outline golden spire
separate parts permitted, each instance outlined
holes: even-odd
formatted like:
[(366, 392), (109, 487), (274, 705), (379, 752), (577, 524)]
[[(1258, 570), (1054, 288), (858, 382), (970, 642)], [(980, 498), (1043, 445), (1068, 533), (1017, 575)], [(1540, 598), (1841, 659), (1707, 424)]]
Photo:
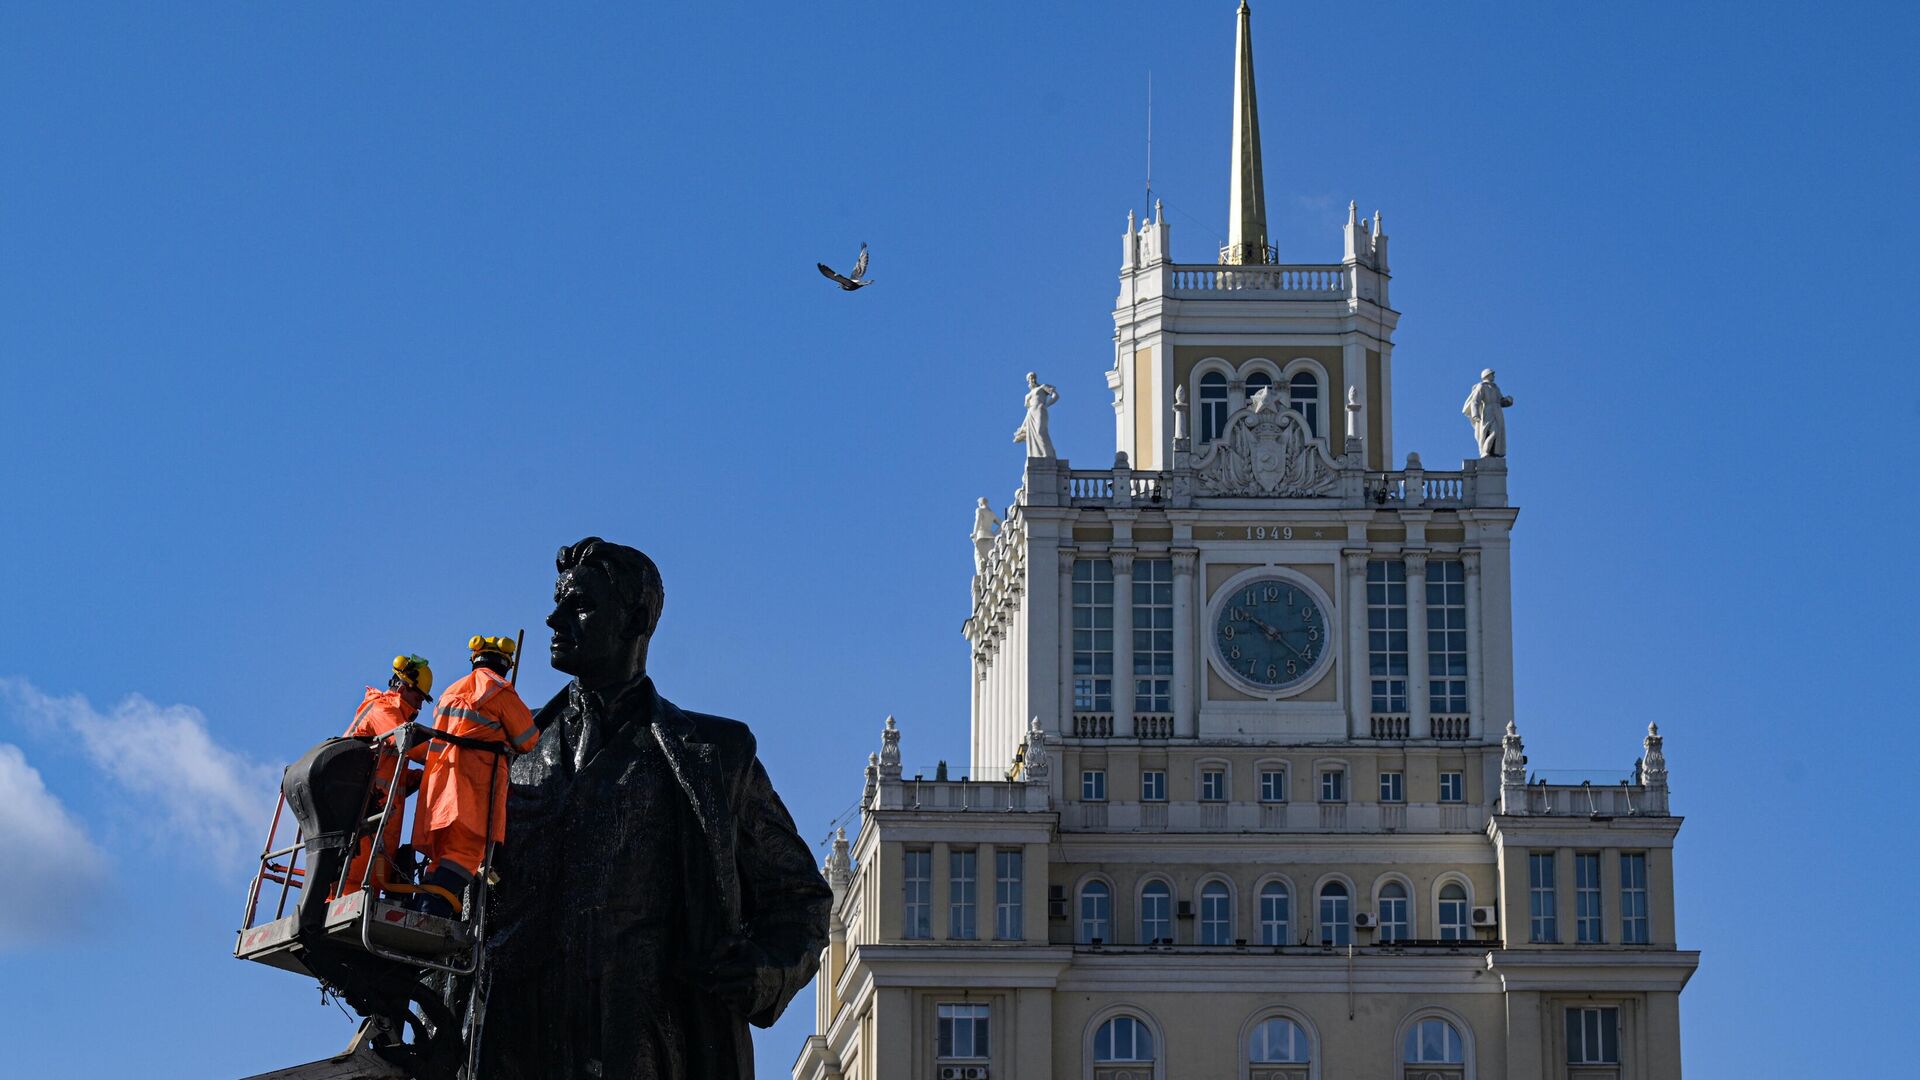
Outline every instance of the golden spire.
[(1250, 31), (1250, 11), (1246, 0), (1242, 0), (1238, 11), (1234, 89), (1232, 164), (1228, 244), (1221, 250), (1220, 261), (1226, 264), (1263, 264), (1277, 261), (1273, 248), (1268, 244), (1260, 141)]

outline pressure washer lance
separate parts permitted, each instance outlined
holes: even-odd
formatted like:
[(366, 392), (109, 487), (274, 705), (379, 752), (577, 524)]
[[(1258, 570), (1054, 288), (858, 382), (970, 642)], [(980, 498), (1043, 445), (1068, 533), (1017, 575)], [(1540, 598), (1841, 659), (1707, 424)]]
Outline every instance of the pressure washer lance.
[(517, 675), (524, 644), (525, 630), (523, 626), (518, 632), (513, 660), (510, 670), (509, 685), (517, 688)]

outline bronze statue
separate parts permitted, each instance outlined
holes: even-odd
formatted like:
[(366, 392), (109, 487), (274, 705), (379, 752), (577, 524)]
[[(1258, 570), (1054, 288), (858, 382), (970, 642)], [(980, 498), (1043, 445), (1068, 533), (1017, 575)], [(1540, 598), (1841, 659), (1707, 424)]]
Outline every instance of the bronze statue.
[(754, 1073), (749, 1025), (770, 1026), (813, 974), (826, 939), (831, 893), (758, 759), (750, 729), (735, 720), (683, 711), (659, 695), (646, 670), (646, 652), (665, 598), (653, 561), (636, 549), (589, 537), (559, 551), (551, 655), (553, 667), (575, 677), (535, 717), (543, 732), (535, 750), (513, 763), (496, 928), (491, 939), (480, 1074), (492, 1080), (750, 1080)]

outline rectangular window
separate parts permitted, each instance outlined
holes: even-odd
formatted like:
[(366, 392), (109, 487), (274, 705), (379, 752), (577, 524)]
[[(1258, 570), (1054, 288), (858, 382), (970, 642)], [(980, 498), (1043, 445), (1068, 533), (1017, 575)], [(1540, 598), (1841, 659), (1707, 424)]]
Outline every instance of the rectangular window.
[(1021, 940), (1024, 936), (1023, 898), (1023, 852), (1018, 850), (995, 850), (996, 883), (995, 888), (995, 938), (1001, 940)]
[(1405, 567), (1401, 560), (1370, 560), (1367, 571), (1367, 615), (1372, 712), (1378, 714), (1405, 713), (1408, 708), (1408, 614)]
[(961, 1003), (952, 1004), (942, 1003), (937, 1006), (936, 1056), (944, 1060), (962, 1060), (989, 1058), (989, 1007), (983, 1004)]
[(1426, 583), (1427, 603), (1428, 683), (1429, 707), (1432, 715), (1467, 713), (1467, 638), (1464, 564), (1457, 560), (1432, 560), (1428, 562)]
[(1201, 772), (1200, 800), (1204, 802), (1222, 802), (1227, 800), (1227, 773), (1222, 769), (1206, 769)]
[(955, 850), (950, 852), (950, 916), (949, 939), (970, 940), (976, 938), (976, 852), (972, 850)]
[(1554, 855), (1550, 852), (1535, 852), (1528, 855), (1530, 919), (1530, 941), (1537, 943), (1557, 943), (1556, 899), (1554, 873)]
[(1145, 713), (1166, 713), (1172, 711), (1171, 692), (1174, 658), (1172, 561), (1168, 559), (1138, 559), (1134, 564), (1132, 586), (1134, 710)]
[(1326, 770), (1321, 773), (1321, 784), (1320, 801), (1324, 803), (1342, 803), (1346, 801), (1345, 784), (1345, 775), (1343, 770)]
[(1576, 942), (1586, 944), (1596, 944), (1603, 942), (1600, 873), (1600, 856), (1596, 853), (1574, 853), (1576, 897)]
[(1112, 710), (1114, 586), (1111, 560), (1076, 560), (1073, 571), (1073, 586), (1074, 707), (1076, 711), (1105, 712)]
[(1160, 802), (1166, 800), (1166, 773), (1162, 770), (1147, 770), (1142, 772), (1141, 781), (1141, 800), (1148, 802)]
[(1379, 776), (1379, 798), (1382, 803), (1404, 803), (1404, 774), (1399, 771), (1383, 771)]
[(1260, 798), (1262, 802), (1275, 803), (1287, 801), (1286, 774), (1284, 770), (1263, 770), (1260, 774)]
[(1106, 774), (1104, 770), (1084, 770), (1082, 774), (1082, 801), (1105, 801), (1107, 796), (1106, 791)]
[(1444, 803), (1464, 803), (1464, 773), (1457, 771), (1449, 771), (1440, 773), (1440, 783), (1439, 802)]
[(1351, 943), (1351, 913), (1350, 900), (1344, 887), (1334, 883), (1322, 890), (1319, 902), (1319, 932), (1321, 945), (1345, 946)]
[(1566, 1009), (1566, 1024), (1567, 1063), (1571, 1065), (1617, 1065), (1619, 1061), (1618, 1009), (1614, 1007), (1583, 1007)]
[(1620, 862), (1621, 884), (1622, 942), (1632, 944), (1643, 944), (1650, 942), (1647, 906), (1647, 878), (1646, 857), (1645, 853), (1622, 853)]
[(910, 939), (927, 939), (931, 937), (930, 920), (930, 900), (932, 851), (924, 849), (909, 849), (904, 852), (904, 904), (903, 937)]

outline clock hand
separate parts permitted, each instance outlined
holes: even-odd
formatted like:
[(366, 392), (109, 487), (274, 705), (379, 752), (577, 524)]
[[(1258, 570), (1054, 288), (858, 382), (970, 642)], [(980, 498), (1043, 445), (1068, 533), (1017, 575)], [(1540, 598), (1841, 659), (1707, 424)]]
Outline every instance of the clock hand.
[(1269, 640), (1284, 641), (1281, 632), (1249, 612), (1247, 619), (1258, 627)]

